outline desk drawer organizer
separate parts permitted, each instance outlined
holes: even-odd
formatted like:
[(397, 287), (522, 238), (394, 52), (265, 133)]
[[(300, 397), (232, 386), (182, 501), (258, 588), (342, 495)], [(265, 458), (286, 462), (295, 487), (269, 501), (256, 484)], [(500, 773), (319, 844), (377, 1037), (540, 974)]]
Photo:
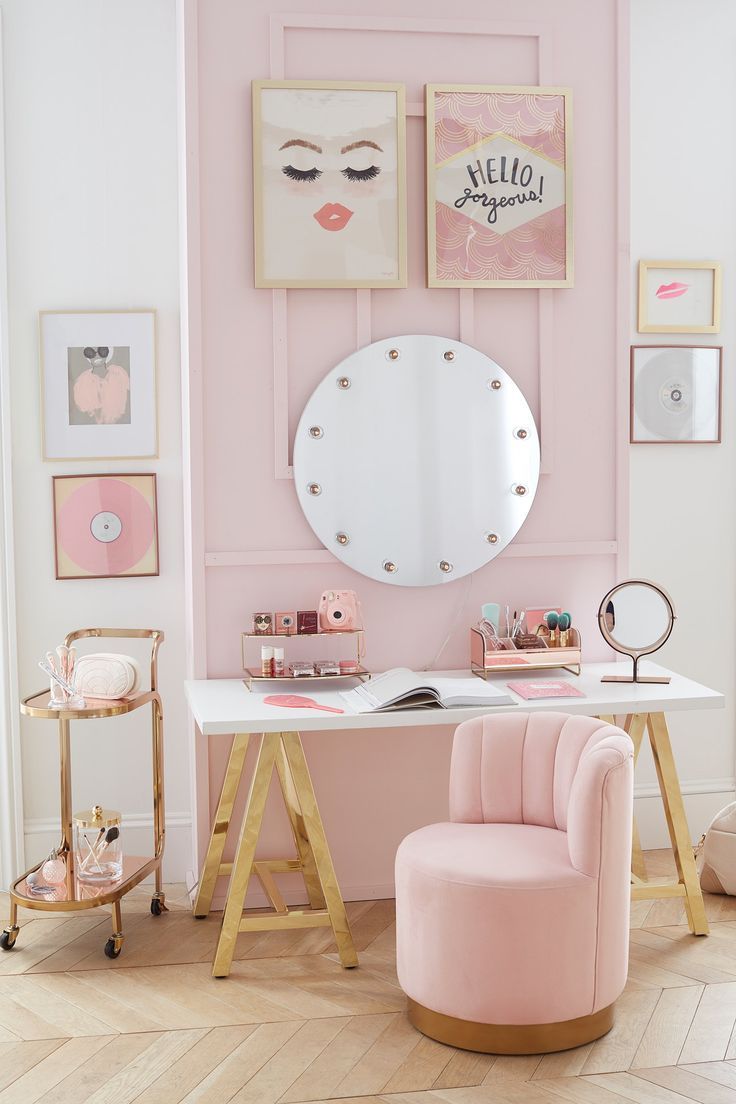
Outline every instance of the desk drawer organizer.
[(573, 628), (567, 630), (568, 645), (564, 647), (551, 644), (549, 635), (539, 635), (540, 647), (531, 649), (518, 649), (511, 638), (502, 638), (503, 650), (488, 649), (484, 635), (475, 627), (470, 629), (471, 659), (471, 668), (474, 674), (484, 679), (489, 674), (504, 672), (514, 672), (563, 668), (579, 676), (581, 669), (581, 640), (579, 632)]

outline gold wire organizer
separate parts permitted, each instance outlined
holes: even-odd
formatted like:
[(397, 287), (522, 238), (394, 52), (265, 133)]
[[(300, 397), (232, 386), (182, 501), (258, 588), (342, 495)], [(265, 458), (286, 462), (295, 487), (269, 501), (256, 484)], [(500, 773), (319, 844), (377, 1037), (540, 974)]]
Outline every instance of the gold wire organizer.
[[(357, 679), (364, 681), (371, 678), (371, 673), (362, 665), (361, 660), (364, 653), (364, 635), (365, 629), (360, 629), (321, 631), (310, 633), (293, 632), (276, 634), (270, 633), (242, 632), (241, 637), (242, 666), (245, 673), (244, 683), (250, 690), (254, 681), (299, 683), (315, 681), (324, 681), (344, 679)], [(260, 668), (249, 666), (246, 661), (247, 642), (253, 640), (282, 642), (298, 640), (302, 641), (323, 638), (343, 637), (341, 636), (356, 637), (356, 670), (329, 675), (297, 676), (288, 673), (288, 668), (281, 674), (264, 676)]]
[[(43, 867), (43, 860), (17, 878), (10, 887), (10, 921), (0, 936), (0, 949), (9, 950), (15, 945), (20, 930), (17, 921), (18, 907), (50, 912), (83, 910), (112, 903), (112, 935), (103, 947), (108, 958), (116, 958), (120, 953), (124, 939), (120, 900), (151, 873), (155, 873), (155, 887), (150, 910), (156, 917), (166, 910), (161, 868), (165, 839), (163, 751), (163, 709), (158, 689), (157, 666), (158, 650), (164, 639), (163, 631), (102, 628), (78, 630), (67, 635), (65, 643), (68, 647), (83, 638), (151, 639), (150, 688), (120, 700), (108, 701), (89, 699), (84, 708), (58, 709), (49, 706), (50, 690), (39, 692), (22, 700), (20, 708), (23, 715), (37, 719), (56, 720), (58, 725), (60, 757), (61, 841), (56, 851), (66, 864), (66, 879), (51, 894), (41, 897), (30, 888), (26, 878)], [(122, 878), (108, 884), (96, 885), (80, 881), (76, 876), (73, 837), (71, 750), (71, 722), (125, 715), (151, 705), (152, 725), (154, 854), (143, 857), (124, 855)]]

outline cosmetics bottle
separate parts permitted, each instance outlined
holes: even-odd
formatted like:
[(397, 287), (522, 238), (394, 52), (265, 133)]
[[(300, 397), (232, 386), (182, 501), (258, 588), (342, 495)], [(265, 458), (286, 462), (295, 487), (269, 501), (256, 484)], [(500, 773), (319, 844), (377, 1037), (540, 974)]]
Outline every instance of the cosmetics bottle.
[(276, 676), (284, 676), (284, 647), (273, 647), (273, 674)]
[(263, 677), (269, 677), (273, 675), (274, 671), (274, 648), (271, 646), (267, 646), (263, 645), (261, 649), (261, 672)]

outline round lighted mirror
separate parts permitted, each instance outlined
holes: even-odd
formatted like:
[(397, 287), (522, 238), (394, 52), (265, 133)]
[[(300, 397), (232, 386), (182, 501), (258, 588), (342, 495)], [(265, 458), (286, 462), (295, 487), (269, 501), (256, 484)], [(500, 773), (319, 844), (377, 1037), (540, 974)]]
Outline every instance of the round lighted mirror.
[(614, 650), (633, 658), (633, 671), (631, 676), (604, 676), (602, 682), (638, 682), (669, 683), (669, 676), (640, 676), (638, 670), (639, 657), (651, 654), (660, 648), (670, 636), (676, 615), (672, 601), (664, 589), (646, 580), (629, 580), (618, 584), (605, 595), (599, 607), (598, 616), (599, 627), (604, 638)]
[(480, 568), (504, 549), (519, 531), (531, 508), (539, 476), (539, 438), (530, 409), (518, 386), (495, 362), (477, 350), (459, 342), (428, 335), (394, 337), (360, 349), (331, 370), (309, 398), (298, 426), (294, 446), (294, 477), (300, 504), (315, 534), (334, 555), (361, 574), (393, 585), (424, 586), (450, 582)]

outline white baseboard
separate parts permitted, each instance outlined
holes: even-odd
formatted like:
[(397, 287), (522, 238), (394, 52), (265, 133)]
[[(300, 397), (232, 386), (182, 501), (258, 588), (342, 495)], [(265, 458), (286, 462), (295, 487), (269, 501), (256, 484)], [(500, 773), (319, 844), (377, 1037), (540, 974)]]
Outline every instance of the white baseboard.
[[(166, 813), (166, 840), (163, 867), (164, 880), (168, 882), (184, 882), (187, 869), (191, 866), (192, 842), (192, 819), (189, 813)], [(27, 868), (43, 858), (59, 841), (59, 824), (55, 818), (29, 818), (24, 821), (25, 854)], [(124, 815), (122, 823), (124, 847), (129, 854), (147, 855), (152, 853), (153, 817), (150, 813)]]
[[(692, 837), (696, 841), (719, 810), (736, 796), (736, 777), (682, 781), (681, 786)], [(171, 882), (185, 882), (191, 869), (192, 839), (192, 819), (190, 813), (173, 813), (166, 814), (166, 849), (164, 859), (164, 879)], [(669, 841), (657, 783), (637, 783), (634, 789), (636, 814), (643, 848), (647, 849), (668, 847)], [(59, 843), (59, 828), (56, 819), (30, 818), (24, 821), (26, 865), (39, 860)], [(133, 854), (149, 854), (152, 846), (153, 819), (151, 813), (127, 814), (123, 819), (126, 851)], [(342, 885), (344, 899), (349, 901), (386, 899), (394, 896), (394, 883)], [(268, 901), (256, 881), (247, 896), (247, 907), (266, 907)], [(284, 889), (284, 898), (290, 906), (304, 903), (305, 896), (301, 885)], [(213, 900), (213, 909), (224, 908), (224, 894), (220, 893)]]
[[(681, 786), (688, 823), (693, 843), (698, 840), (720, 809), (736, 798), (736, 778), (728, 778), (682, 781)], [(643, 849), (649, 849), (669, 847), (670, 843), (658, 785), (654, 783), (635, 784), (635, 812)]]

